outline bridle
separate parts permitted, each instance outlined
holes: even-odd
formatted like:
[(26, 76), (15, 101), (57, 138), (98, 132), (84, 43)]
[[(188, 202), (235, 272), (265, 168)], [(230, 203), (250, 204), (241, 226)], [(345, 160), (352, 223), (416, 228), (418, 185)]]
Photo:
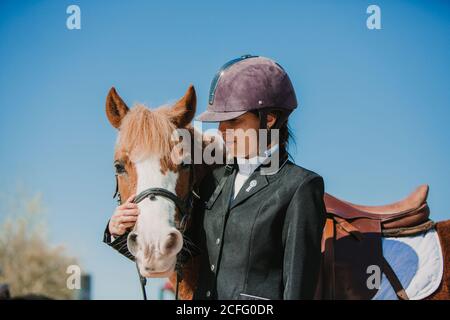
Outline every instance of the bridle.
[[(189, 166), (189, 191), (187, 196), (183, 199), (174, 193), (166, 189), (155, 187), (146, 189), (141, 192), (133, 199), (132, 203), (138, 204), (139, 203), (146, 199), (154, 202), (159, 197), (165, 198), (173, 203), (178, 210), (181, 218), (176, 228), (184, 236), (185, 231), (191, 216), (191, 212), (194, 205), (194, 199), (201, 199), (195, 189), (194, 164), (182, 165), (185, 166)], [(177, 255), (177, 260), (175, 268), (176, 274), (176, 282), (175, 299), (178, 300), (179, 283), (182, 281), (182, 267), (186, 261), (186, 257), (182, 255), (182, 250)], [(146, 301), (147, 297), (145, 288), (147, 280), (140, 274), (137, 263), (135, 260), (139, 277), (143, 298)], [(118, 205), (123, 204), (119, 190), (118, 179), (118, 173), (115, 174), (116, 184), (115, 192), (113, 198), (117, 198)]]

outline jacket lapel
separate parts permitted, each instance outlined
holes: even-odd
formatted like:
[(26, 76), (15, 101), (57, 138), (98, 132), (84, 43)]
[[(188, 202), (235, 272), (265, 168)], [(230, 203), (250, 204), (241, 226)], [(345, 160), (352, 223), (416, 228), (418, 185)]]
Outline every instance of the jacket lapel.
[[(269, 184), (268, 180), (266, 175), (261, 175), (258, 168), (246, 181), (243, 185), (236, 197), (231, 203), (230, 208), (231, 209), (238, 205), (264, 188)], [(234, 183), (234, 178), (233, 181)]]
[[(222, 177), (221, 179), (225, 179), (224, 183), (221, 188), (220, 186), (215, 190), (213, 194), (206, 204), (206, 208), (211, 209), (214, 205), (216, 201), (217, 200), (222, 202), (219, 205), (220, 208), (225, 208), (227, 209), (223, 211), (228, 211), (228, 209), (230, 201), (231, 193), (233, 192), (233, 188), (235, 177), (237, 172), (234, 168), (233, 172), (226, 177)], [(220, 185), (220, 181), (219, 179), (218, 184)], [(221, 193), (223, 195), (220, 197)]]
[[(271, 179), (267, 177), (275, 174), (285, 165), (288, 158), (287, 153), (281, 154), (277, 152), (271, 156), (278, 157), (279, 161), (279, 167), (275, 168), (270, 168), (270, 162), (264, 164), (257, 168), (253, 173), (246, 181), (238, 193), (235, 199), (231, 201), (230, 208), (231, 209), (235, 207), (263, 189), (269, 184)], [(264, 174), (261, 174), (261, 168), (264, 168)], [(234, 177), (233, 180), (234, 183)]]

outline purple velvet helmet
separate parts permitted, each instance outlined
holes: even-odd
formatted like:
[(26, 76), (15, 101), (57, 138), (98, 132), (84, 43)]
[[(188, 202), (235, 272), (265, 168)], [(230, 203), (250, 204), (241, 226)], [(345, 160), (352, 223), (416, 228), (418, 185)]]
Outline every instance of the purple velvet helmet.
[(209, 103), (206, 111), (198, 116), (197, 120), (208, 122), (226, 121), (237, 117), (251, 110), (259, 110), (271, 108), (284, 109), (289, 113), (297, 107), (297, 99), (291, 82), (287, 74), (281, 66), (273, 60), (263, 57), (249, 55), (245, 55), (227, 62), (217, 73), (212, 81), (209, 96)]

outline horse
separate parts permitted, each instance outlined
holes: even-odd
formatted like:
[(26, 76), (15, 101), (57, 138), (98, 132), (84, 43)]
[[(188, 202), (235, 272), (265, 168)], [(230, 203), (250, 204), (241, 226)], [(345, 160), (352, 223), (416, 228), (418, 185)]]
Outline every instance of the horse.
[[(196, 94), (194, 88), (191, 84), (183, 97), (171, 106), (161, 106), (152, 110), (138, 103), (130, 110), (113, 86), (109, 92), (106, 101), (106, 115), (112, 126), (118, 130), (114, 154), (114, 163), (119, 194), (125, 199), (131, 195), (145, 193), (138, 205), (141, 212), (133, 229), (128, 235), (127, 244), (129, 250), (134, 256), (141, 277), (168, 277), (173, 289), (179, 285), (179, 298), (184, 299), (192, 299), (198, 275), (199, 261), (200, 256), (191, 256), (180, 266), (183, 277), (180, 282), (177, 276), (179, 263), (177, 259), (184, 251), (188, 251), (187, 245), (190, 240), (185, 237), (183, 231), (190, 228), (189, 222), (182, 228), (186, 211), (193, 208), (184, 208), (179, 202), (189, 199), (197, 184), (214, 165), (200, 164), (193, 164), (193, 154), (206, 148), (215, 139), (201, 135), (200, 150), (185, 154), (178, 154), (174, 160), (173, 151), (176, 142), (173, 138), (173, 132), (179, 129), (188, 130), (195, 138), (195, 130), (191, 124), (196, 111)], [(432, 230), (437, 230), (442, 250), (444, 267), (442, 277), (438, 288), (425, 299), (450, 300), (450, 220), (436, 223)], [(353, 205), (352, 209), (347, 208), (348, 201), (345, 206), (338, 205), (345, 210), (359, 209), (367, 219), (371, 207)], [(333, 205), (329, 205), (332, 196), (325, 194), (326, 211), (331, 211)], [(354, 285), (338, 278), (332, 281), (347, 287)], [(319, 286), (326, 289), (330, 287), (329, 279), (325, 278)], [(353, 217), (344, 214), (348, 219), (344, 225), (352, 227)], [(190, 165), (178, 163), (177, 159), (185, 159)], [(326, 225), (324, 231), (324, 243), (329, 232)], [(329, 253), (323, 245), (323, 257)], [(333, 227), (342, 227), (340, 223)], [(383, 210), (393, 207), (385, 206)]]
[[(194, 164), (193, 158), (194, 152), (174, 156), (174, 148), (177, 142), (173, 137), (174, 131), (182, 129), (188, 131), (192, 137), (197, 137), (191, 124), (196, 110), (196, 93), (192, 84), (181, 99), (171, 106), (164, 105), (152, 110), (139, 103), (130, 109), (118, 94), (114, 87), (110, 89), (106, 101), (106, 115), (112, 126), (118, 130), (114, 154), (114, 165), (116, 173), (118, 194), (125, 200), (133, 194), (138, 194), (150, 188), (164, 189), (169, 197), (157, 196), (139, 203), (140, 214), (133, 229), (129, 234), (127, 240), (128, 249), (134, 256), (141, 277), (169, 277), (174, 287), (177, 285), (177, 257), (184, 251), (188, 251), (189, 239), (185, 238), (179, 227), (183, 219), (183, 212), (173, 199), (188, 199), (195, 186), (211, 167), (203, 164)], [(198, 274), (198, 257), (192, 257), (182, 265), (183, 278), (179, 284), (179, 296), (183, 299), (191, 299)], [(202, 149), (213, 141), (214, 137), (204, 137), (200, 135), (201, 141), (193, 146), (199, 145)], [(184, 159), (183, 163), (178, 163), (180, 159)]]

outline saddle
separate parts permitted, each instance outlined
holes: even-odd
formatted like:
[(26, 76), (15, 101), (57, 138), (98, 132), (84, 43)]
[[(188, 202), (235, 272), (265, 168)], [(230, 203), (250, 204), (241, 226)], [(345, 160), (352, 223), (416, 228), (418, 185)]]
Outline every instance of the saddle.
[(429, 218), (430, 211), (426, 201), (429, 189), (428, 185), (422, 185), (406, 198), (395, 203), (379, 206), (368, 206), (354, 204), (337, 198), (328, 194), (324, 195), (327, 217), (322, 240), (322, 273), (317, 297), (324, 299), (372, 299), (379, 290), (368, 284), (368, 280), (374, 267), (378, 267), (386, 276), (400, 299), (408, 299), (406, 292), (389, 264), (383, 256), (382, 237), (393, 237), (412, 236), (425, 232), (434, 227), (434, 223)]

